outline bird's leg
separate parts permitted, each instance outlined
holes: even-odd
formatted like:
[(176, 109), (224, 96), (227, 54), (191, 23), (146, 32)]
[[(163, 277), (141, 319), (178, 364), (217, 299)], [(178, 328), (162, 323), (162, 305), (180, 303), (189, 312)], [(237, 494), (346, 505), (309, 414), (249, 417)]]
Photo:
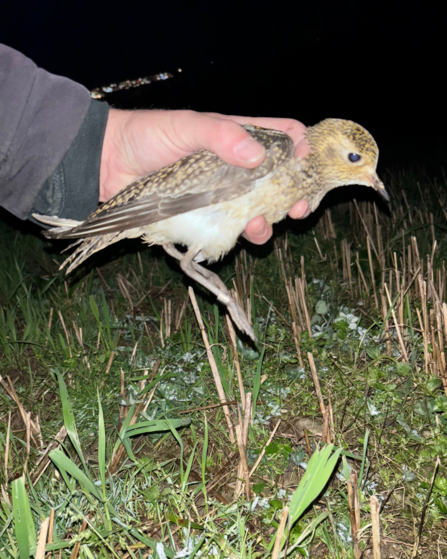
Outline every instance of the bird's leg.
[[(232, 298), (232, 297), (229, 291), (217, 274), (213, 273), (193, 260), (197, 252), (197, 251), (193, 249), (185, 253), (183, 253), (175, 248), (172, 244), (167, 245), (163, 245), (163, 247), (168, 254), (179, 260), (182, 270), (190, 277), (195, 280), (217, 296), (218, 300), (227, 305)], [(198, 273), (201, 277), (196, 277)], [(190, 269), (191, 266), (193, 270)]]
[(244, 310), (236, 300), (231, 295), (228, 289), (218, 275), (205, 268), (193, 260), (197, 253), (197, 249), (192, 248), (185, 253), (180, 252), (171, 244), (167, 244), (162, 246), (167, 253), (180, 261), (180, 267), (186, 274), (217, 296), (218, 300), (225, 304), (231, 317), (238, 328), (256, 342), (256, 336)]

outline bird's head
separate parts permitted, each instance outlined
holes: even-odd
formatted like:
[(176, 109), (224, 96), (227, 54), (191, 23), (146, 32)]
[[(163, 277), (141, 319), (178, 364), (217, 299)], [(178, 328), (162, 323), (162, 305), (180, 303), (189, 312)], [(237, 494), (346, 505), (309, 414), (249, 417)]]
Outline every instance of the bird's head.
[(389, 196), (376, 172), (379, 150), (374, 138), (361, 126), (354, 122), (340, 119), (326, 119), (314, 126), (307, 129), (306, 136), (312, 150), (308, 158), (310, 166), (317, 174), (324, 191), (321, 197), (330, 190), (336, 187), (355, 184), (368, 186), (374, 188), (385, 200), (389, 200)]

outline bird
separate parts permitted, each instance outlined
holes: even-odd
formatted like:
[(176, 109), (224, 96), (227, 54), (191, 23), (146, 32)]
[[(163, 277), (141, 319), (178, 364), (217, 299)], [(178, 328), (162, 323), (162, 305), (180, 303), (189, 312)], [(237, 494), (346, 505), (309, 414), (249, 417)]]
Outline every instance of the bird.
[[(265, 160), (255, 169), (247, 169), (227, 164), (214, 154), (206, 150), (200, 150), (180, 160), (131, 183), (89, 215), (85, 221), (33, 214), (34, 218), (53, 228), (42, 232), (49, 239), (80, 239), (70, 247), (79, 245), (60, 267), (68, 266), (68, 274), (94, 253), (122, 239), (140, 237), (149, 245), (162, 245), (168, 254), (178, 260), (184, 273), (210, 291), (226, 306), (233, 321), (240, 331), (256, 341), (254, 330), (245, 312), (218, 275), (201, 265), (203, 261), (214, 262), (226, 255), (236, 244), (247, 223), (257, 215), (264, 215), (269, 225), (282, 220), (295, 202), (301, 199), (307, 200), (311, 211), (315, 211), (326, 193), (335, 188), (346, 185), (363, 185), (374, 188), (388, 202), (389, 196), (384, 185), (376, 173), (379, 151), (373, 136), (359, 124), (348, 120), (328, 118), (306, 129), (306, 138), (312, 151), (303, 159), (294, 156), (294, 142), (285, 132), (248, 125), (243, 126), (251, 136), (266, 148)], [(187, 246), (185, 252), (180, 251), (175, 245)]]

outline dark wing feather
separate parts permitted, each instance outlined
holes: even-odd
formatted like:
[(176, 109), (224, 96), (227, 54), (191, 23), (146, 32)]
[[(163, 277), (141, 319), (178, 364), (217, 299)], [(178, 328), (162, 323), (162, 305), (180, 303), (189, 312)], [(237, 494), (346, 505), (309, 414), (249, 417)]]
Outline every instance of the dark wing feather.
[(272, 173), (282, 164), (293, 156), (294, 148), (292, 139), (282, 132), (250, 126), (244, 126), (255, 139), (265, 146), (266, 156), (262, 164), (254, 169), (246, 169), (226, 164), (215, 155), (206, 151), (199, 151), (128, 186), (90, 215), (85, 222), (65, 232), (46, 232), (46, 237), (57, 238), (84, 238), (117, 232), (143, 226), (200, 208), (237, 198), (249, 192), (255, 185), (255, 181)]

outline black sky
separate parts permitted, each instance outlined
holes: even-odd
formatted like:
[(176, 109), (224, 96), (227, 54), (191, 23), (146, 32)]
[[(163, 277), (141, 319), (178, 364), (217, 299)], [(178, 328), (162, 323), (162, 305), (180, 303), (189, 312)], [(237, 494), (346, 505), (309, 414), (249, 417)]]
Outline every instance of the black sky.
[(440, 3), (412, 5), (408, 2), (293, 2), (224, 2), (199, 0), (192, 2), (147, 1), (143, 2), (72, 2), (49, 0), (31, 2), (3, 0), (0, 6), (0, 41), (20, 50), (48, 70), (77, 80), (90, 88), (116, 81), (182, 68), (182, 72), (169, 82), (149, 86), (137, 93), (112, 99), (124, 106), (182, 108), (254, 115), (295, 117), (310, 125), (326, 117), (342, 117), (358, 121), (371, 131), (379, 143), (382, 165), (425, 163), (431, 168), (445, 167), (447, 150), (445, 109), (446, 37), (446, 19)]

